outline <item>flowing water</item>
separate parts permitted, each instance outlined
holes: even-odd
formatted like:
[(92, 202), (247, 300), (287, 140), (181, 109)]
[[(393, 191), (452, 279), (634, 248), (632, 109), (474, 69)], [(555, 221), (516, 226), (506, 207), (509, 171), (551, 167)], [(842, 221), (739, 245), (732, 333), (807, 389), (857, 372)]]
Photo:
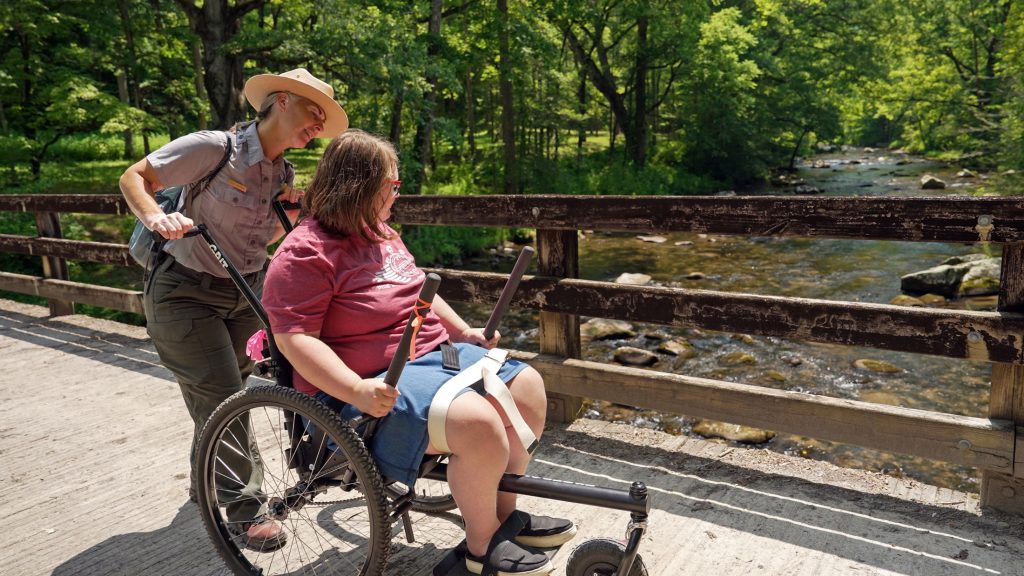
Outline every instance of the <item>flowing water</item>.
[[(637, 234), (585, 233), (580, 241), (580, 276), (585, 279), (613, 281), (623, 272), (651, 275), (652, 284), (735, 292), (879, 303), (888, 303), (900, 293), (900, 276), (937, 265), (945, 258), (992, 248), (959, 244), (709, 236), (685, 233), (661, 234), (668, 240), (659, 244), (641, 241)], [(991, 372), (989, 364), (906, 353), (662, 326), (633, 324), (638, 336), (625, 340), (584, 342), (584, 358), (609, 362), (615, 347), (631, 346), (653, 350), (662, 338), (686, 338), (698, 354), (686, 360), (662, 354), (651, 369), (836, 397), (973, 416), (986, 415)], [(984, 181), (959, 177), (943, 165), (884, 152), (859, 151), (815, 157), (824, 167), (803, 166), (796, 175), (830, 195), (906, 196), (968, 193)], [(762, 447), (799, 456), (829, 461), (839, 465), (908, 476), (936, 485), (977, 492), (979, 479), (973, 469), (779, 433)], [(675, 434), (693, 434), (694, 418), (589, 401), (587, 416), (660, 429)], [(507, 346), (536, 351), (536, 319), (522, 313), (510, 315), (504, 326)], [(854, 368), (853, 361), (866, 358), (887, 361), (902, 371), (884, 375)], [(951, 184), (946, 190), (921, 191), (918, 179), (927, 171)], [(993, 297), (940, 304), (955, 308), (992, 309)], [(748, 363), (732, 366), (722, 364), (719, 359), (732, 351), (747, 354)], [(742, 194), (786, 193), (793, 188), (763, 188)], [(494, 260), (466, 263), (468, 268), (493, 269)], [(465, 308), (461, 310), (478, 321), (486, 311)], [(686, 279), (696, 271), (701, 279)]]

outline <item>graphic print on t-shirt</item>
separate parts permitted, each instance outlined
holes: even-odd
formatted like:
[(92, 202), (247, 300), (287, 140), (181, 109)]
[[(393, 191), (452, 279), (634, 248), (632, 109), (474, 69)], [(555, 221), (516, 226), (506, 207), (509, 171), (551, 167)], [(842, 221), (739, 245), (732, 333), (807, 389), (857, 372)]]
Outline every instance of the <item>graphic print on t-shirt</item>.
[(386, 253), (384, 259), (383, 265), (381, 270), (375, 273), (374, 283), (378, 284), (375, 289), (383, 289), (385, 283), (393, 283), (408, 284), (417, 276), (418, 270), (415, 266), (415, 262), (413, 258), (403, 250), (397, 249), (390, 245), (383, 246)]

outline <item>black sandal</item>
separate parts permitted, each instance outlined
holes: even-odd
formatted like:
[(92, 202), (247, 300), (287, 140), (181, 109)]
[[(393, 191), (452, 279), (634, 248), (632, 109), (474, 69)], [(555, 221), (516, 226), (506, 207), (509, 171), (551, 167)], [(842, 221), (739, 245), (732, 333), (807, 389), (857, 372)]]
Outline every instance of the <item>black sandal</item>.
[(433, 570), (434, 576), (445, 576), (458, 564), (463, 563), (470, 573), (485, 576), (543, 576), (553, 572), (553, 567), (546, 555), (516, 543), (514, 539), (524, 528), (529, 520), (529, 515), (517, 510), (501, 525), (492, 538), (485, 557), (477, 557), (469, 554), (465, 540), (448, 553)]

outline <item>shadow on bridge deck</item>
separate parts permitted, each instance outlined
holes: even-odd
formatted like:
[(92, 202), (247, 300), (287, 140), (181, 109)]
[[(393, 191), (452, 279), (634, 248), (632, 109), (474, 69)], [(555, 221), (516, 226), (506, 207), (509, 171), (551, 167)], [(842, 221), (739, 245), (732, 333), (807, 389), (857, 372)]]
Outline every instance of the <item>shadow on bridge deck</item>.
[[(16, 575), (206, 575), (226, 572), (186, 495), (187, 455), (192, 428), (171, 375), (160, 365), (143, 329), (82, 316), (47, 318), (44, 309), (0, 299), (0, 513), (7, 529), (0, 531), (0, 573)], [(649, 484), (654, 510), (641, 552), (651, 574), (775, 575), (864, 574), (959, 575), (966, 574), (1024, 575), (1024, 520), (978, 512), (976, 497), (914, 482), (782, 455), (596, 421), (581, 420), (569, 426), (550, 426), (530, 474), (619, 488), (639, 479)], [(388, 574), (424, 574), (462, 535), (457, 514), (415, 518), (418, 542), (408, 545), (400, 535), (394, 539)], [(553, 555), (560, 574), (572, 546), (595, 537), (621, 538), (629, 518), (626, 513), (524, 497), (525, 510), (574, 518), (581, 530), (575, 541)]]

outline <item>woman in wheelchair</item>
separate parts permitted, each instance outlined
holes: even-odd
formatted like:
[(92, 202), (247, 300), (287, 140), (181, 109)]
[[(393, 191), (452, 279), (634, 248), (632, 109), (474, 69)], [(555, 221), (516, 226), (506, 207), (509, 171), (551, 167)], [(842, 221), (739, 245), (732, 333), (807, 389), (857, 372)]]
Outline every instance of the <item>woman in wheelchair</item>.
[[(496, 491), (502, 473), (524, 474), (530, 455), (498, 401), (477, 391), (477, 386), (463, 388), (448, 407), (442, 439), (428, 433), (428, 412), (437, 390), (457, 373), (448, 345), (457, 350), (458, 366), (467, 367), (479, 361), (500, 339), (499, 333), (486, 340), (481, 329), (471, 327), (438, 296), (430, 312), (422, 318), (410, 357), (396, 389), (381, 379), (396, 348), (425, 277), (395, 231), (386, 223), (399, 191), (397, 154), (389, 142), (354, 129), (330, 142), (302, 201), (309, 216), (290, 233), (278, 250), (267, 272), (263, 300), (277, 344), (294, 368), (294, 387), (302, 393), (331, 396), (347, 404), (341, 415), (348, 419), (362, 413), (381, 418), (369, 446), (383, 477), (410, 485), (414, 482), (424, 455), (443, 453), (436, 447), (448, 445), (448, 485), (465, 521), (468, 571), (480, 574), (486, 561), (499, 574), (547, 575), (553, 569), (546, 555), (534, 549), (558, 546), (572, 538), (577, 528), (568, 520), (532, 515), (515, 537), (501, 536), (497, 528), (516, 511), (516, 495)], [(523, 420), (536, 437), (542, 433), (547, 403), (540, 373), (523, 363), (509, 360), (496, 373), (506, 385)]]

